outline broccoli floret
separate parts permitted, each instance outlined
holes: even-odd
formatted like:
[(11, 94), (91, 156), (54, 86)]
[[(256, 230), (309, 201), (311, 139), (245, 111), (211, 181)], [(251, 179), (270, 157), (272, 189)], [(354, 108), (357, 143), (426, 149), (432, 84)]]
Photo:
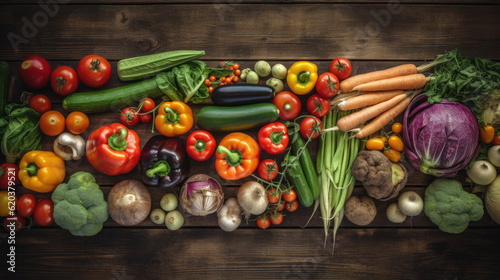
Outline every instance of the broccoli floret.
[(54, 191), (52, 195), (52, 200), (54, 203), (54, 212), (53, 214), (55, 222), (64, 229), (68, 229), (73, 235), (80, 236), (91, 236), (97, 234), (102, 228), (104, 222), (109, 218), (108, 206), (103, 194), (96, 182), (92, 174), (85, 172), (77, 172), (72, 175), (67, 183), (61, 183)]
[(426, 188), (424, 200), (424, 212), (429, 219), (439, 227), (442, 231), (450, 233), (460, 233), (466, 230), (470, 221), (479, 221), (483, 216), (484, 212), (482, 200), (475, 195), (464, 191), (460, 182), (453, 179), (441, 179), (436, 179)]

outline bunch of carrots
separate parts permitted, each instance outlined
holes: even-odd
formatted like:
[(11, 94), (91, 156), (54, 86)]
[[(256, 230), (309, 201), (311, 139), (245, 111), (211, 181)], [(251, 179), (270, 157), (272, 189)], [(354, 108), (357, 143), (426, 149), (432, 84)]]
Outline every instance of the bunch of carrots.
[(406, 109), (413, 97), (418, 94), (431, 78), (421, 73), (428, 70), (438, 64), (445, 61), (441, 59), (437, 59), (432, 62), (424, 64), (418, 67), (413, 64), (404, 64), (386, 69), (353, 76), (343, 80), (340, 84), (340, 89), (342, 93), (332, 100), (332, 104), (342, 111), (358, 110), (339, 119), (336, 126), (330, 130), (353, 131), (356, 138), (363, 138), (372, 134), (380, 130)]

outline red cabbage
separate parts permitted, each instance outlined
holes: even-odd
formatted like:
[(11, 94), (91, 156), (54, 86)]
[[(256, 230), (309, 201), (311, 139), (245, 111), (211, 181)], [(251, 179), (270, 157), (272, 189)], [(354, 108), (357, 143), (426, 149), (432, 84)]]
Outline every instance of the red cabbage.
[(414, 98), (404, 113), (403, 122), (404, 131), (403, 136), (405, 147), (405, 158), (413, 167), (424, 173), (439, 177), (443, 177), (447, 178), (456, 176), (458, 171), (464, 168), (479, 152), (479, 128), (477, 120), (469, 108), (461, 103), (444, 100), (439, 103), (428, 103), (426, 95), (422, 94)]

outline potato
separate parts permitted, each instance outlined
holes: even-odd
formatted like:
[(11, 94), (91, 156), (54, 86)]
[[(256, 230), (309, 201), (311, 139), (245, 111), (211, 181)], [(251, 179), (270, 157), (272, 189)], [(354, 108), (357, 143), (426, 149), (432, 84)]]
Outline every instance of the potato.
[(361, 226), (365, 226), (371, 223), (374, 219), (377, 213), (377, 210), (373, 199), (367, 196), (357, 197), (352, 195), (347, 201), (345, 205), (345, 215), (348, 220), (357, 225)]

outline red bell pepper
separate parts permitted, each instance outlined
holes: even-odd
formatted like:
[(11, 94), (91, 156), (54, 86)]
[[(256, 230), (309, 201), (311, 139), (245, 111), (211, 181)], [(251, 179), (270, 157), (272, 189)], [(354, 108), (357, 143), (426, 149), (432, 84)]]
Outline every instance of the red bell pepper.
[(288, 130), (286, 125), (280, 122), (274, 122), (264, 126), (259, 130), (258, 135), (258, 140), (259, 144), (267, 153), (275, 155), (284, 152), (287, 147), (289, 143), (289, 139)]
[(10, 187), (14, 187), (20, 183), (19, 174), (19, 169), (17, 165), (12, 163), (4, 163), (0, 165), (0, 189), (7, 189)]
[(203, 130), (196, 130), (189, 135), (186, 140), (186, 150), (188, 155), (193, 159), (197, 161), (203, 161), (207, 160), (214, 154), (216, 146), (216, 141), (214, 137), (210, 132)]
[(141, 151), (140, 138), (136, 132), (118, 123), (114, 123), (109, 125), (98, 128), (89, 135), (86, 148), (87, 159), (92, 166), (99, 172), (109, 175), (116, 175), (130, 172), (139, 162)]

